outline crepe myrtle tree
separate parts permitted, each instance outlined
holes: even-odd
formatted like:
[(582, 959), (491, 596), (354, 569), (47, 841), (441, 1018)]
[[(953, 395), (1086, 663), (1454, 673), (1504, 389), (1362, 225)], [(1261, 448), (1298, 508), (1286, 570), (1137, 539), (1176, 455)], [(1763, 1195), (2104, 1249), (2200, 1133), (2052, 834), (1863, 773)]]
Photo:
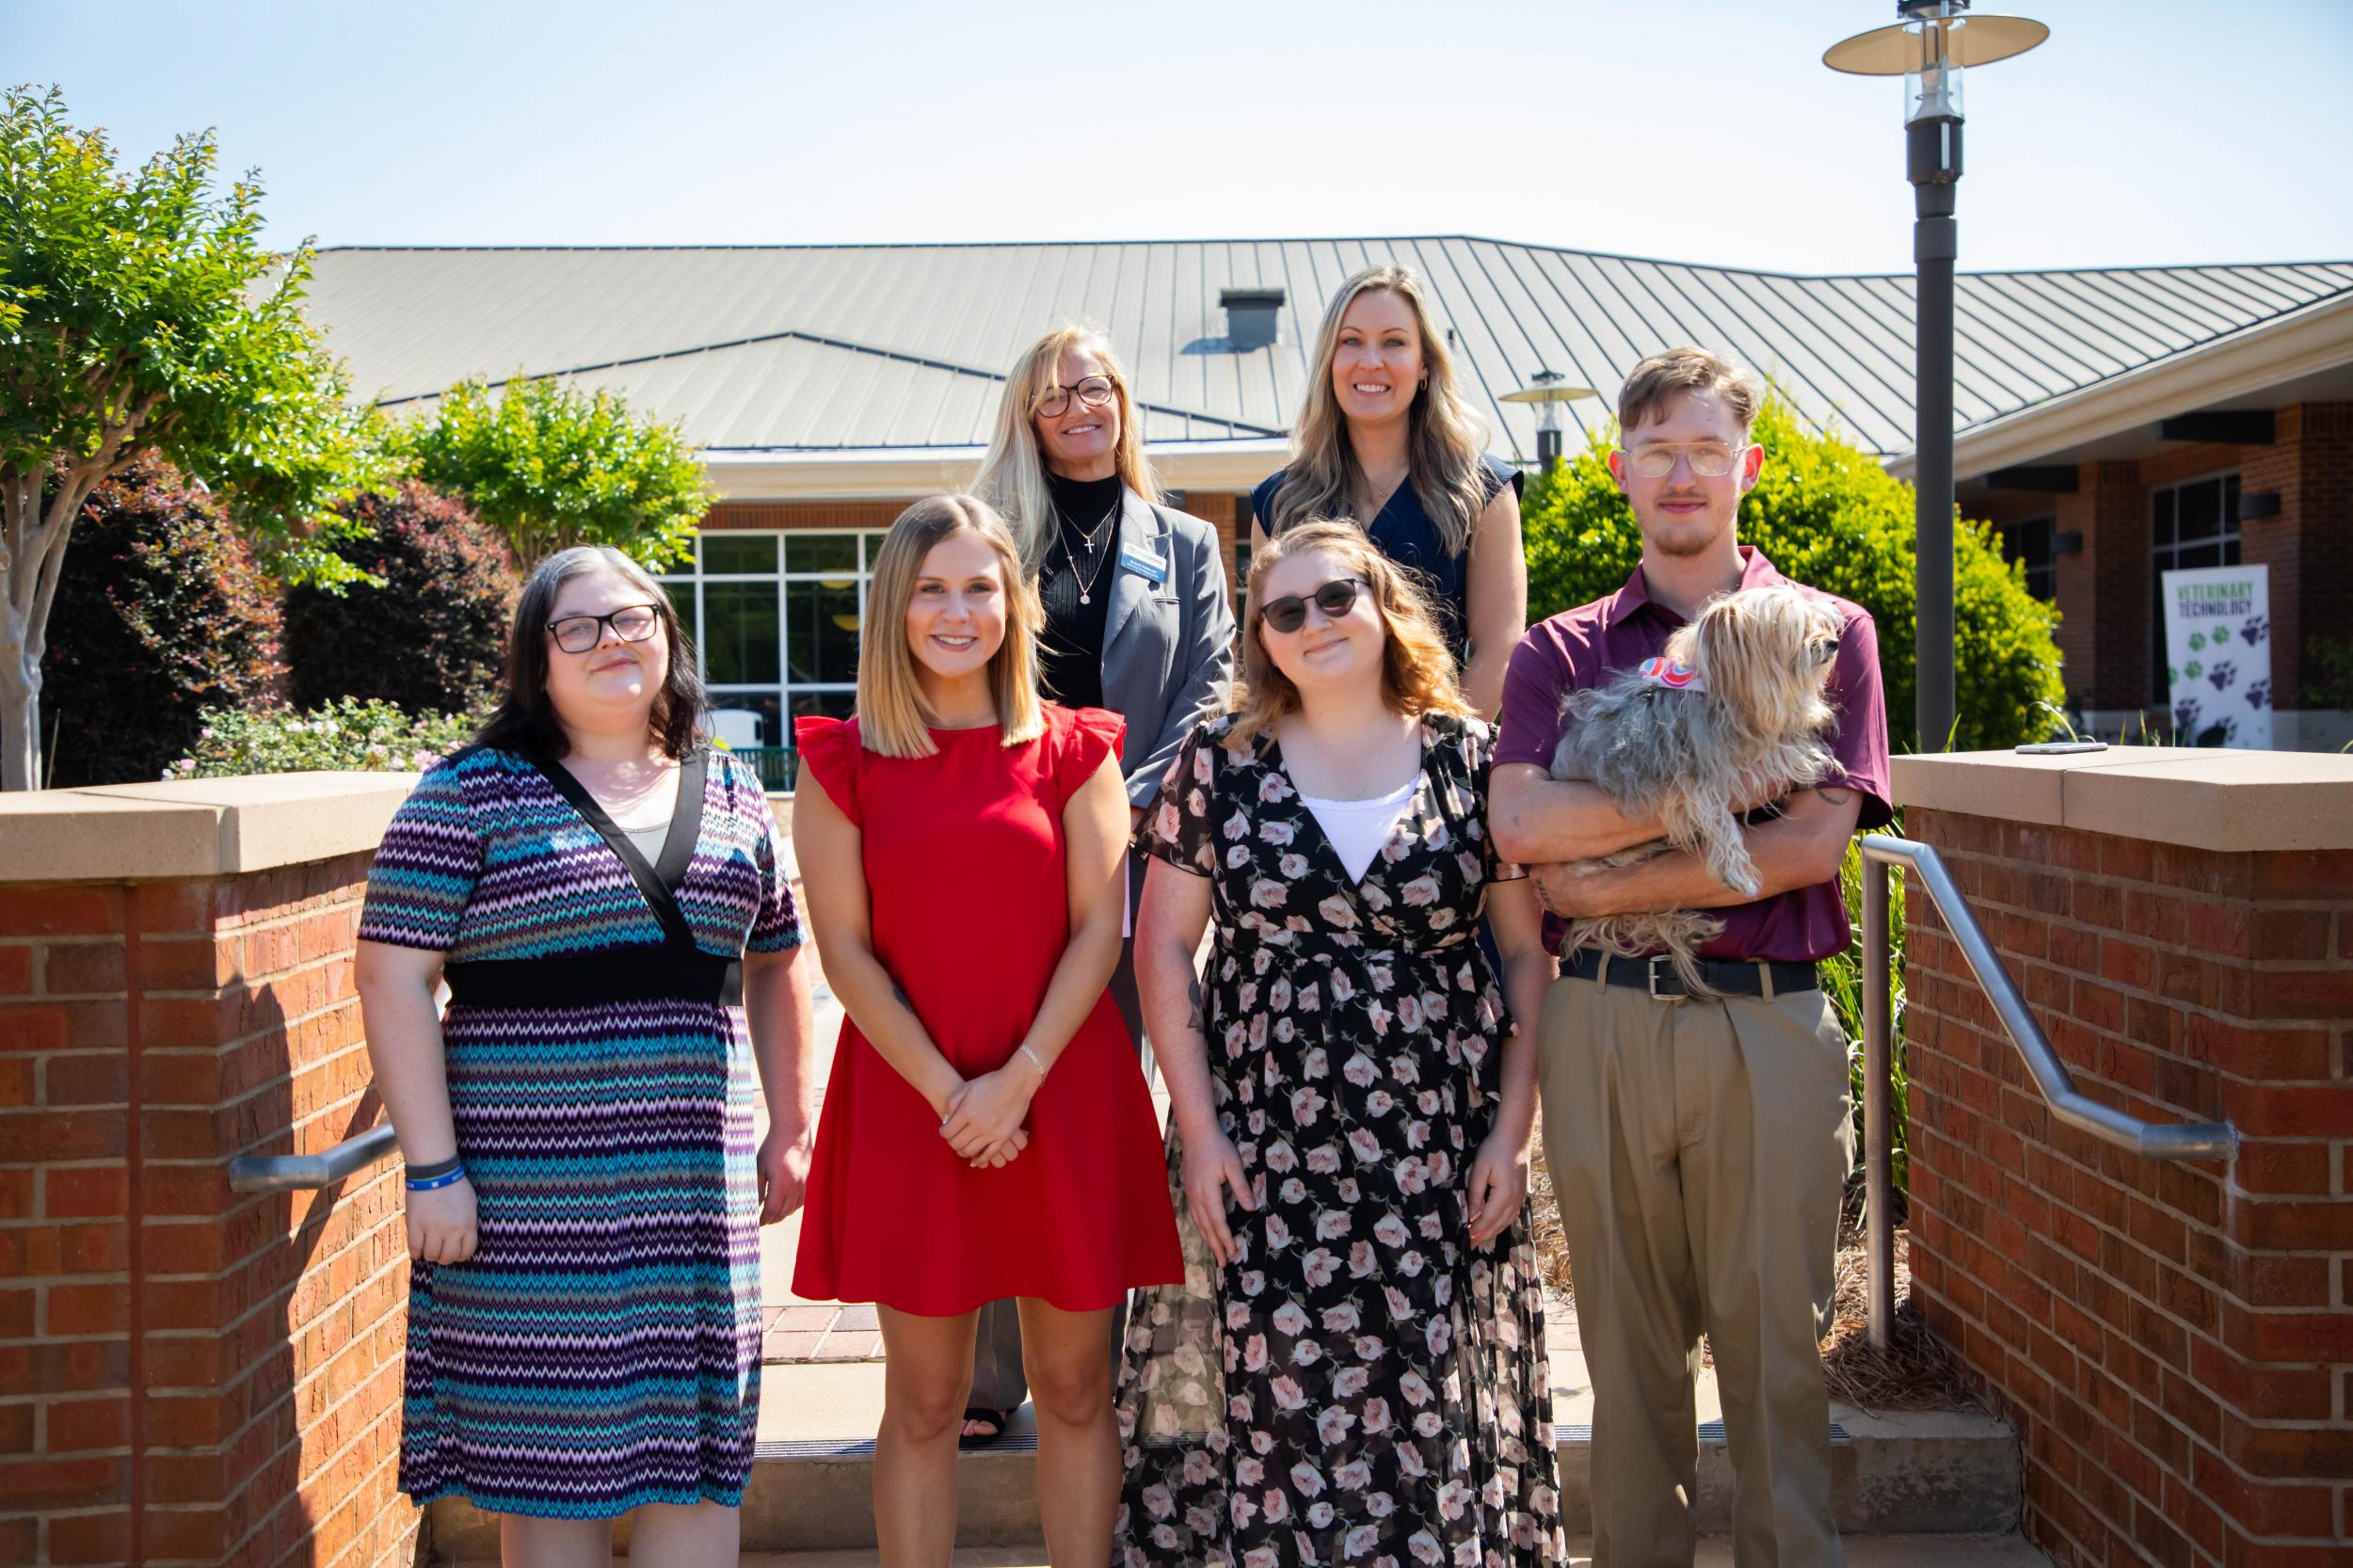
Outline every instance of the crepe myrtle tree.
[(441, 394), (429, 410), (398, 429), (397, 441), (425, 484), (469, 502), (481, 519), (504, 535), (523, 572), (560, 550), (582, 544), (610, 545), (654, 569), (685, 555), (713, 496), (695, 448), (678, 427), (636, 415), (621, 396), (607, 390), (584, 391), (553, 379), (531, 379), (520, 371), (502, 384), (470, 378)]
[(70, 125), (59, 91), (14, 88), (0, 100), (0, 789), (33, 789), (40, 778), (40, 686), (47, 622), (76, 520), (98, 483), (155, 453), (221, 495), (280, 579), (347, 583), (365, 575), (321, 547), (324, 535), (343, 526), (328, 508), (381, 479), (375, 415), (350, 405), (344, 374), (296, 310), (310, 272), (310, 247), (275, 256), (262, 245), (261, 188), (253, 175), (217, 191), (213, 134), (188, 134), (136, 169), (120, 168), (104, 132)]

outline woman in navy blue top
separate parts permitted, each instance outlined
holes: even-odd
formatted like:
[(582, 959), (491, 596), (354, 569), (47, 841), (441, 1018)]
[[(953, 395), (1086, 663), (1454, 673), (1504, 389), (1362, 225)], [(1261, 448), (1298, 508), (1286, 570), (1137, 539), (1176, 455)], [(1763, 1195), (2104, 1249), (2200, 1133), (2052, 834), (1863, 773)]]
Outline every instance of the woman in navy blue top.
[(1527, 589), (1519, 524), (1517, 471), (1480, 451), (1484, 434), (1459, 396), (1449, 353), (1433, 327), (1422, 281), (1409, 267), (1383, 265), (1363, 270), (1345, 282), (1325, 314), (1289, 463), (1253, 489), (1254, 545), (1312, 518), (1354, 518), (1388, 557), (1419, 573), (1458, 664), (1465, 695), (1491, 721), (1499, 710), (1505, 666), (1526, 627)]

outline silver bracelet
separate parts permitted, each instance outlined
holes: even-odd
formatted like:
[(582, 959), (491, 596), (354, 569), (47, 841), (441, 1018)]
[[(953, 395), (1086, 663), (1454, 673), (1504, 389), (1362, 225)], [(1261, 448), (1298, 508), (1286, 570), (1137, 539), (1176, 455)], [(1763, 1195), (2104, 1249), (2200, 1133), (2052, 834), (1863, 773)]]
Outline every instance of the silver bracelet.
[(1043, 1082), (1048, 1073), (1047, 1065), (1031, 1046), (1025, 1042), (1018, 1046), (1017, 1050), (1029, 1059)]

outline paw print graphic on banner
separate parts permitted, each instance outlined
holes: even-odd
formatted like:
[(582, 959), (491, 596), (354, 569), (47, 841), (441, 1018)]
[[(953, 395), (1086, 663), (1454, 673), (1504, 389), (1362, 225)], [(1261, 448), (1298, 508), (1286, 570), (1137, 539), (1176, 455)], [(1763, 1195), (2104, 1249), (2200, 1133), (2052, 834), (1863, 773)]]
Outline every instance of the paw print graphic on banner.
[(2251, 647), (2266, 639), (2268, 635), (2268, 616), (2256, 616), (2244, 622), (2239, 630), (2239, 634), (2246, 644)]
[(2205, 677), (2217, 692), (2227, 690), (2236, 680), (2236, 667), (2230, 660), (2217, 661)]
[(2250, 707), (2259, 709), (2268, 707), (2271, 684), (2270, 680), (2265, 680), (2250, 682), (2244, 693)]
[(2192, 728), (2201, 709), (2200, 703), (2194, 698), (2183, 698), (2175, 703), (2174, 715), (2176, 728), (2185, 731)]

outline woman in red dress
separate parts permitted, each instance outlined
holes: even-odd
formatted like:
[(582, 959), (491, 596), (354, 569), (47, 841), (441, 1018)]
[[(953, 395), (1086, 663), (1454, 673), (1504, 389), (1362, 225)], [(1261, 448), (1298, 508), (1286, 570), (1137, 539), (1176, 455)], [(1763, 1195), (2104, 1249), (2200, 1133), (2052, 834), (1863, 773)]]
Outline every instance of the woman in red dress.
[(1002, 520), (972, 497), (920, 501), (894, 522), (875, 560), (854, 720), (797, 719), (802, 773), (792, 827), (821, 964), (847, 1013), (824, 1096), (793, 1288), (803, 1297), (876, 1302), (887, 1351), (886, 1399), (873, 1475), (880, 1559), (891, 1568), (944, 1568), (953, 1549), (956, 1440), (971, 1376), (976, 1309), (999, 1298), (1016, 1297), (1038, 1429), (1040, 1513), (1052, 1562), (1096, 1568), (1107, 1561), (1121, 1466), (1111, 1397), (1110, 1315), (1130, 1287), (1178, 1281), (1183, 1270), (1147, 1088), (1107, 986), (1122, 945), (1119, 870), (1128, 828), (1116, 714), (1042, 704), (1035, 689), (1037, 603)]

